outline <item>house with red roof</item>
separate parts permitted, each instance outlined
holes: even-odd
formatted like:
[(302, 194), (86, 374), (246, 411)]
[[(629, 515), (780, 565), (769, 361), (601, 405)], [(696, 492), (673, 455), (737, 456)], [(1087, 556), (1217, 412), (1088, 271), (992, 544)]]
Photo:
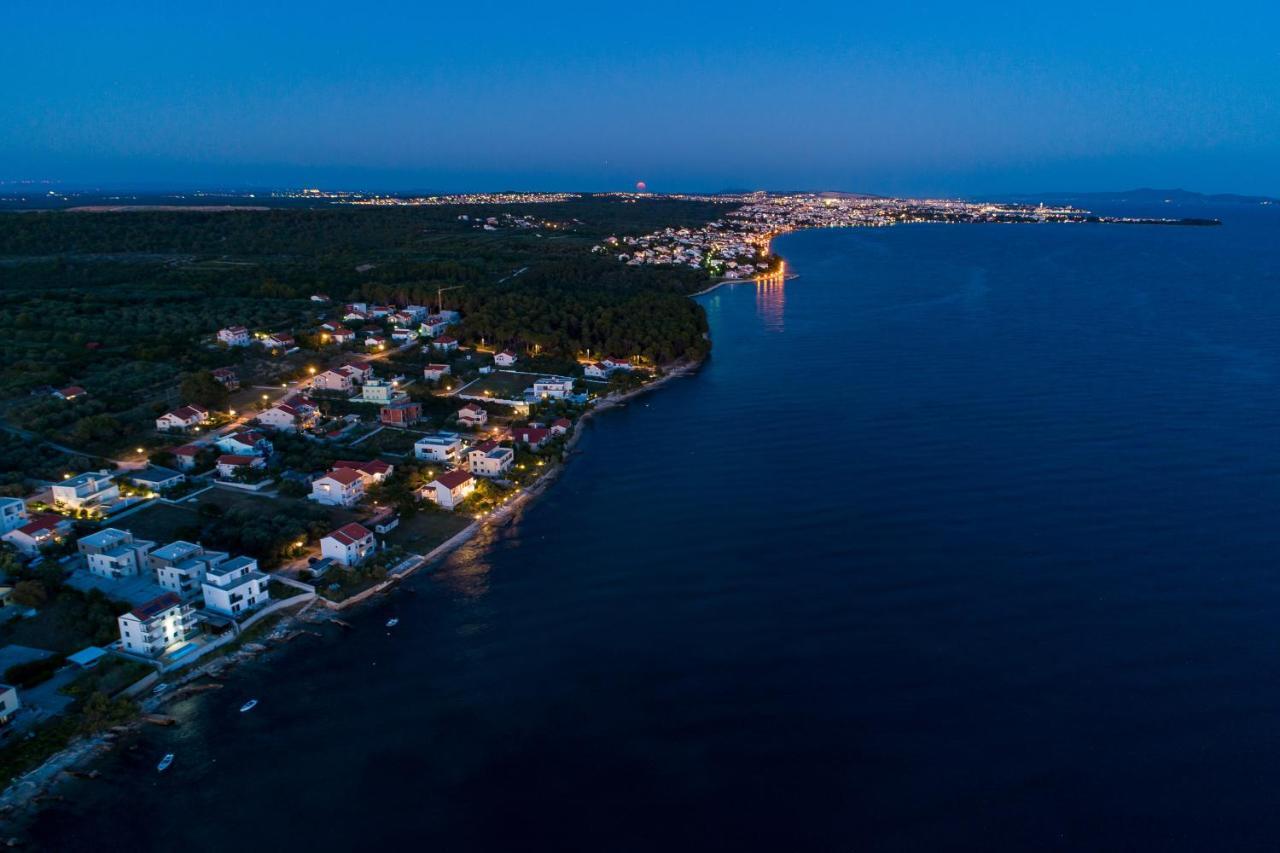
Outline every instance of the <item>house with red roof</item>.
[(511, 448), (503, 446), (492, 440), (488, 440), (472, 446), (467, 453), (467, 467), (473, 475), (491, 478), (499, 478), (509, 470), (514, 460), (514, 452)]
[(72, 401), (82, 397), (87, 396), (87, 392), (83, 387), (76, 385), (71, 385), (53, 392), (53, 395), (65, 401)]
[(462, 469), (454, 469), (439, 476), (419, 489), (419, 497), (433, 502), (444, 509), (453, 510), (466, 500), (469, 495), (473, 493), (476, 487), (476, 481), (470, 472)]
[(375, 459), (367, 461), (338, 460), (333, 463), (332, 470), (352, 470), (357, 472), (364, 478), (366, 487), (376, 483), (380, 483), (386, 480), (394, 471), (394, 466), (382, 460)]
[(218, 457), (216, 464), (218, 476), (223, 479), (233, 479), (242, 469), (259, 470), (265, 469), (266, 463), (263, 457), (255, 455), (239, 454), (225, 454)]
[(169, 451), (174, 457), (175, 465), (179, 470), (186, 471), (192, 471), (196, 466), (198, 457), (202, 450), (198, 445), (189, 444), (174, 448)]
[(240, 387), (240, 380), (238, 375), (234, 369), (229, 367), (215, 369), (211, 371), (213, 377), (229, 391), (236, 390)]
[(515, 365), (517, 361), (517, 354), (511, 350), (507, 349), (496, 354), (494, 358), (495, 364), (500, 367), (510, 367)]
[(194, 604), (182, 600), (176, 593), (169, 592), (136, 607), (118, 618), (122, 650), (148, 658), (157, 658), (190, 638), (197, 630)]
[(382, 407), (379, 412), (380, 423), (390, 426), (408, 426), (416, 423), (422, 419), (422, 407), (420, 403), (407, 400), (401, 400)]
[(471, 428), (475, 428), (486, 424), (488, 416), (485, 409), (475, 403), (469, 403), (462, 407), (457, 414), (457, 419), (460, 424)]
[(156, 428), (161, 431), (184, 431), (198, 426), (209, 419), (209, 411), (203, 407), (196, 405), (187, 405), (166, 413), (156, 419)]
[(353, 469), (333, 469), (312, 482), (312, 491), (308, 498), (323, 505), (351, 507), (359, 503), (365, 497), (365, 478), (361, 472)]
[(341, 565), (349, 567), (355, 566), (377, 551), (377, 544), (373, 533), (360, 524), (352, 522), (331, 532), (321, 539), (321, 552), (323, 557), (330, 558)]
[(517, 427), (510, 430), (514, 442), (526, 444), (531, 450), (539, 450), (551, 439), (551, 433), (549, 429), (538, 427)]
[(458, 340), (448, 335), (443, 335), (432, 340), (433, 349), (444, 352), (456, 351), (458, 348)]
[(559, 418), (552, 423), (550, 427), (550, 431), (553, 435), (562, 436), (566, 434), (572, 430), (572, 422), (567, 418)]
[(251, 336), (247, 328), (241, 325), (236, 325), (221, 329), (217, 334), (217, 340), (221, 343), (229, 347), (245, 347), (250, 345), (252, 340)]
[(424, 378), (428, 380), (437, 381), (441, 379), (444, 375), (450, 374), (452, 368), (447, 364), (436, 364), (432, 363), (427, 365), (424, 369)]
[(219, 449), (232, 454), (268, 456), (273, 452), (274, 447), (270, 440), (261, 432), (248, 429), (240, 429), (218, 438), (215, 443)]
[(55, 513), (41, 513), (32, 516), (28, 522), (5, 533), (0, 539), (11, 544), (17, 550), (24, 555), (31, 556), (37, 555), (42, 547), (60, 542), (72, 530), (73, 522), (66, 517)]

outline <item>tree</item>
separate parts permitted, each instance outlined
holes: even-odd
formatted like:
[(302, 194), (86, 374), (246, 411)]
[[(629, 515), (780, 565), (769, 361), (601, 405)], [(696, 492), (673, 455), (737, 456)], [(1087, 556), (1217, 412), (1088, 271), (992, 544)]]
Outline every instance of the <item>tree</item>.
[(17, 604), (24, 607), (39, 608), (45, 605), (48, 599), (48, 594), (43, 584), (34, 580), (23, 580), (16, 584), (11, 593), (11, 599)]
[(181, 381), (179, 389), (183, 399), (189, 403), (194, 403), (212, 409), (226, 409), (229, 395), (227, 389), (208, 371), (187, 374)]

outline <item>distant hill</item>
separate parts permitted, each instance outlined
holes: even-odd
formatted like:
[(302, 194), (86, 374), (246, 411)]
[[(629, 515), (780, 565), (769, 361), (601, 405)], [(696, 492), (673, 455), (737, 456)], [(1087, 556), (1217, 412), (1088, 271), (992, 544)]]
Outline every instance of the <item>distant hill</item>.
[(1176, 203), (1220, 203), (1261, 204), (1280, 203), (1280, 199), (1263, 196), (1250, 196), (1226, 193), (1208, 194), (1180, 189), (1137, 188), (1128, 191), (1108, 192), (1055, 192), (1014, 196), (1019, 200), (1036, 200), (1049, 199), (1071, 201), (1108, 202), (1159, 203), (1169, 202)]

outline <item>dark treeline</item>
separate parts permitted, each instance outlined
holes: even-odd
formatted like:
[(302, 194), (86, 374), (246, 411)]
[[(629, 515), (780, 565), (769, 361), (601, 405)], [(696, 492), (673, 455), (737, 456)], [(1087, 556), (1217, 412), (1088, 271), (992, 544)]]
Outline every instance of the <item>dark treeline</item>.
[[(722, 216), (730, 207), (715, 203), (589, 198), (559, 203), (506, 206), (285, 209), (222, 212), (6, 213), (0, 215), (0, 393), (7, 419), (46, 432), (56, 428), (61, 435), (110, 433), (153, 417), (152, 409), (174, 403), (182, 375), (237, 363), (245, 353), (208, 347), (209, 335), (226, 324), (303, 333), (315, 324), (319, 306), (308, 298), (322, 292), (337, 302), (356, 300), (434, 305), (442, 287), (444, 306), (464, 312), (459, 334), (466, 342), (532, 348), (569, 358), (587, 350), (598, 355), (642, 355), (661, 363), (706, 351), (706, 321), (701, 307), (684, 297), (706, 283), (702, 271), (683, 268), (628, 267), (589, 250), (605, 237), (697, 224)], [(90, 388), (91, 400), (69, 409), (49, 397), (27, 398), (27, 391), (72, 384)], [(475, 220), (507, 214), (534, 217), (542, 227), (484, 231)]]

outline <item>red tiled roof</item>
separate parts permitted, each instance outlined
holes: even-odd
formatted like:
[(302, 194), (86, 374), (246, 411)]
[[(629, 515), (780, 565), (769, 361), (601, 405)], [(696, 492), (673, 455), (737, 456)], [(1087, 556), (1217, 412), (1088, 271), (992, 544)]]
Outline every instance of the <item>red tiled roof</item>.
[(344, 485), (350, 485), (355, 482), (362, 480), (361, 472), (352, 469), (337, 468), (329, 471), (324, 477), (332, 479)]
[(344, 545), (351, 545), (373, 534), (361, 524), (353, 522), (346, 525), (330, 533), (326, 538), (332, 538)]
[(150, 619), (176, 605), (182, 604), (178, 595), (171, 591), (142, 604), (130, 611), (130, 614), (139, 619), (145, 621)]
[(461, 469), (454, 469), (438, 476), (434, 482), (438, 483), (452, 491), (454, 489), (472, 479), (472, 475), (468, 472)]
[(338, 460), (333, 463), (333, 469), (350, 469), (362, 472), (369, 475), (384, 474), (391, 470), (392, 466), (384, 461), (375, 459), (368, 461)]
[(193, 457), (199, 454), (202, 449), (201, 447), (194, 445), (186, 445), (174, 448), (170, 452), (177, 456), (189, 456)]
[(17, 529), (21, 532), (33, 537), (42, 531), (56, 528), (66, 518), (55, 513), (44, 513), (34, 516), (27, 524)]
[(225, 454), (218, 457), (217, 464), (222, 465), (243, 466), (250, 465), (259, 460), (260, 457), (249, 455)]

